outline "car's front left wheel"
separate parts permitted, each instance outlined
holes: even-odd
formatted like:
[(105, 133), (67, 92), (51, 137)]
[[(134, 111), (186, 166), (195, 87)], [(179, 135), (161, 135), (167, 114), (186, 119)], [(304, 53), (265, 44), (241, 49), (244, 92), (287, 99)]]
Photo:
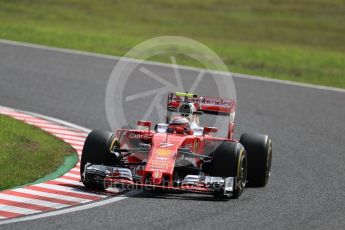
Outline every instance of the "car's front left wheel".
[(256, 187), (263, 187), (267, 185), (270, 175), (271, 171), (272, 155), (272, 142), (270, 138), (266, 135), (262, 134), (243, 133), (240, 139), (240, 142), (244, 147), (247, 153), (248, 161), (248, 185)]
[(244, 190), (246, 184), (247, 178), (247, 159), (246, 152), (244, 148), (241, 144), (237, 142), (233, 142), (225, 141), (220, 144), (215, 151), (212, 158), (211, 164), (210, 175), (217, 177), (234, 177), (233, 191), (231, 196), (226, 195), (221, 191), (215, 193), (215, 196), (219, 198), (236, 198), (240, 197)]

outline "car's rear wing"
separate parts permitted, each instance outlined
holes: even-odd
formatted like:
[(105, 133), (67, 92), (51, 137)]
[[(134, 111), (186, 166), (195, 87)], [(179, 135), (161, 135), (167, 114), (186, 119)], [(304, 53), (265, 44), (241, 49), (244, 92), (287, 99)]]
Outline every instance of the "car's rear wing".
[(201, 112), (206, 114), (210, 114), (226, 116), (230, 116), (235, 113), (236, 109), (236, 101), (233, 99), (229, 99), (199, 96), (191, 93), (172, 92), (168, 94), (168, 100), (167, 107), (168, 111), (177, 111), (179, 107), (183, 104), (188, 103), (193, 103), (196, 110), (195, 112)]

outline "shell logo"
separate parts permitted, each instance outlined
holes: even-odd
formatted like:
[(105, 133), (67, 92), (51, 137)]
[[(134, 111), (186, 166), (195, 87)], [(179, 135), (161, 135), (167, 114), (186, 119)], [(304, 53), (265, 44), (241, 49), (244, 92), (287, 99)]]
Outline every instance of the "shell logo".
[(163, 148), (158, 148), (156, 151), (156, 155), (159, 156), (164, 157), (168, 157), (172, 154), (172, 150)]

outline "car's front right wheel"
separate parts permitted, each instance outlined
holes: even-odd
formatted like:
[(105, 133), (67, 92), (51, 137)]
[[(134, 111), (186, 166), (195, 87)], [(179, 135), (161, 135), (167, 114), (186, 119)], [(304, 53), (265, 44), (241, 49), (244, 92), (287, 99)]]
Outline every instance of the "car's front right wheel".
[(82, 183), (88, 188), (95, 190), (104, 190), (105, 188), (104, 183), (100, 184), (101, 183), (96, 183), (91, 180), (84, 178), (84, 172), (86, 163), (94, 164), (111, 165), (112, 161), (111, 153), (110, 152), (114, 143), (115, 137), (114, 133), (105, 132), (94, 130), (87, 137), (83, 149), (81, 158), (80, 169), (80, 174)]

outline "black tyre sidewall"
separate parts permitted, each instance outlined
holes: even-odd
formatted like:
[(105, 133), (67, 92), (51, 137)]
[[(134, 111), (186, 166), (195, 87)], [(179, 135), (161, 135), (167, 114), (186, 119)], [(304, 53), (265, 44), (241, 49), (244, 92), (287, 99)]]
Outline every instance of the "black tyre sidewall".
[(87, 136), (83, 149), (81, 159), (80, 168), (80, 172), (81, 178), (83, 181), (83, 176), (84, 168), (86, 163), (97, 164), (102, 164), (107, 165), (111, 164), (110, 157), (110, 152), (111, 146), (115, 137), (113, 133), (94, 130)]
[(256, 187), (264, 187), (268, 182), (272, 157), (272, 143), (268, 136), (263, 134), (255, 134), (243, 133), (240, 139), (240, 142), (244, 147), (247, 153), (248, 169), (248, 185)]
[(234, 185), (234, 190), (232, 198), (238, 198), (243, 192), (245, 186), (240, 186), (242, 183), (238, 183), (239, 171), (242, 166), (243, 161), (247, 161), (246, 154), (244, 147), (240, 143), (236, 142), (222, 142), (213, 154), (211, 166), (211, 171), (209, 175), (219, 177), (235, 177), (236, 179)]

